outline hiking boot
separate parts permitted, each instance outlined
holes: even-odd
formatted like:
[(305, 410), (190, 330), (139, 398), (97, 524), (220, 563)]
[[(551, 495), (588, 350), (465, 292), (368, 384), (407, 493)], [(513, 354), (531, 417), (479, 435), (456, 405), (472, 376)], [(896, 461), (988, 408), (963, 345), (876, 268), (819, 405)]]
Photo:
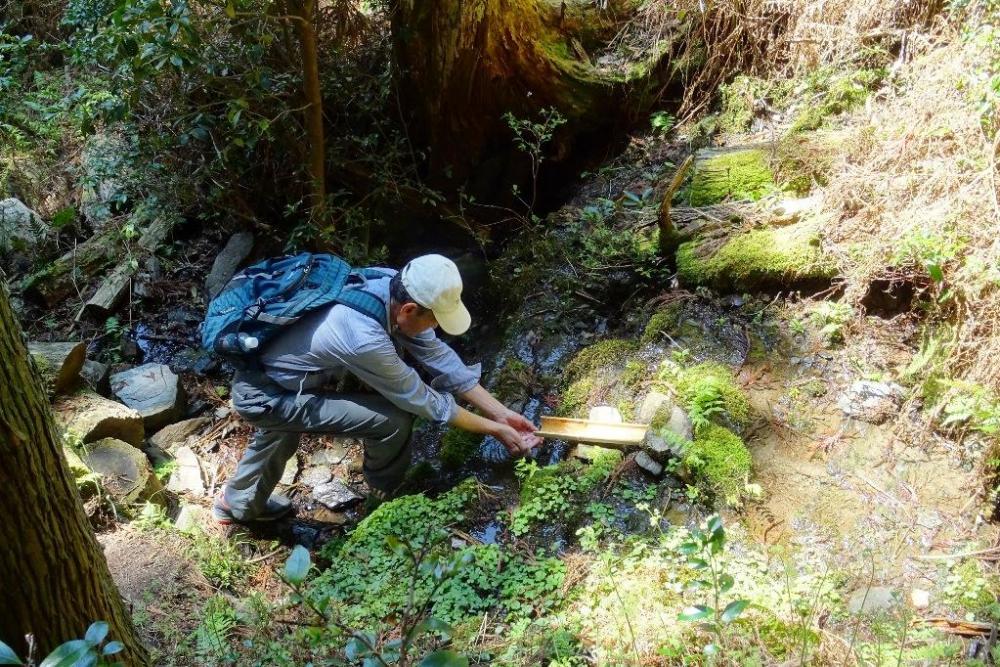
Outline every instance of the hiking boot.
[(232, 512), (230, 507), (222, 495), (213, 504), (213, 515), (217, 523), (224, 525), (235, 523), (261, 523), (277, 521), (290, 513), (294, 508), (291, 501), (287, 498), (278, 494), (273, 494), (268, 500), (262, 513), (252, 518), (237, 519)]

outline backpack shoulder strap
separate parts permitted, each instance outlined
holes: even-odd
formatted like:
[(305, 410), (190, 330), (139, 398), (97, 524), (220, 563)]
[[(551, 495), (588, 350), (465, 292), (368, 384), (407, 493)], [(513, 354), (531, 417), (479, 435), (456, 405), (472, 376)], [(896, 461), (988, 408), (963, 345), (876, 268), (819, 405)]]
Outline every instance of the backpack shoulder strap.
[(386, 309), (387, 303), (381, 298), (362, 288), (367, 280), (375, 280), (391, 276), (392, 274), (378, 269), (370, 268), (356, 268), (351, 271), (351, 276), (354, 280), (349, 279), (335, 301), (371, 318), (380, 324), (384, 329), (388, 330)]

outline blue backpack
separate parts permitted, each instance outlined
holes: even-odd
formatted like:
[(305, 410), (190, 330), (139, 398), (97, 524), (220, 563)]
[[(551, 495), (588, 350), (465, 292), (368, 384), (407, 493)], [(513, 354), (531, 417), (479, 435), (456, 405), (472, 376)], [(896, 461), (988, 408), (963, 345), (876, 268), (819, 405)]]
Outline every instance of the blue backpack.
[(342, 259), (334, 255), (302, 253), (298, 255), (270, 259), (251, 266), (235, 275), (209, 305), (206, 317), (201, 326), (203, 347), (224, 357), (238, 368), (252, 367), (262, 348), (305, 314), (335, 303), (342, 304), (368, 316), (386, 327), (386, 304), (379, 298), (359, 288), (366, 280), (386, 277), (387, 273), (374, 269), (353, 269)]

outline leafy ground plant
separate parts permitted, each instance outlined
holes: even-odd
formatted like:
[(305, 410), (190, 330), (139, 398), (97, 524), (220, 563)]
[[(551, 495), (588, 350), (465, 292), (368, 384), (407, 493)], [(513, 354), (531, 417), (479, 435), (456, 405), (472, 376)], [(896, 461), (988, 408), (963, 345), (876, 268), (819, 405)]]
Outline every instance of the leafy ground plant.
[[(90, 625), (83, 638), (67, 641), (55, 649), (39, 663), (39, 667), (55, 667), (85, 665), (96, 667), (120, 667), (123, 663), (113, 658), (125, 648), (119, 641), (106, 642), (109, 626), (105, 621), (96, 621)], [(23, 662), (7, 644), (0, 642), (0, 665), (30, 665), (35, 664), (31, 657)]]
[(722, 606), (726, 595), (733, 589), (734, 577), (726, 571), (719, 557), (726, 543), (726, 535), (720, 516), (714, 515), (709, 518), (705, 529), (695, 528), (691, 529), (691, 540), (680, 545), (679, 550), (686, 558), (688, 566), (702, 574), (693, 583), (696, 587), (707, 590), (711, 595), (711, 604), (700, 604), (686, 607), (678, 617), (683, 621), (699, 621), (702, 628), (714, 634), (715, 639), (704, 646), (703, 651), (710, 656), (717, 655), (725, 644), (725, 632), (728, 626), (740, 616), (749, 604), (747, 599), (735, 599)]

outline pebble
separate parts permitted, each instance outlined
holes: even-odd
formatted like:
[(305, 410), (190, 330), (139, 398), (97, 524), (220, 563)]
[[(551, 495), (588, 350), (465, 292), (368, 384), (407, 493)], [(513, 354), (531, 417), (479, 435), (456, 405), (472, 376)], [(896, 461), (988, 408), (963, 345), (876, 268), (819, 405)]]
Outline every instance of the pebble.
[(331, 482), (325, 483), (318, 486), (313, 489), (313, 497), (319, 502), (331, 510), (339, 510), (360, 502), (363, 498), (340, 480), (334, 478)]

